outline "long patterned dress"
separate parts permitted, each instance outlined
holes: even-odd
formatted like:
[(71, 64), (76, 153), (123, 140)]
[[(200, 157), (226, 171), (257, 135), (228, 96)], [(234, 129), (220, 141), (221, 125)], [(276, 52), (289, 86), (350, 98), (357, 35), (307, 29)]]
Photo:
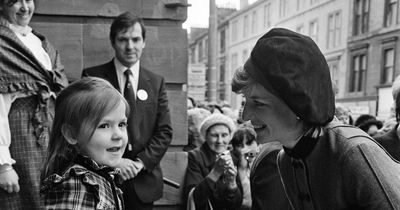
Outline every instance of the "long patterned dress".
[(54, 107), (55, 95), (60, 91), (68, 84), (63, 67), (60, 62), (58, 53), (44, 37), (36, 32), (33, 32), (42, 42), (43, 47), (49, 55), (52, 65), (52, 71), (46, 70), (27, 47), (23, 44), (9, 27), (9, 23), (4, 19), (0, 17), (0, 94), (26, 93), (26, 97), (16, 99), (12, 104), (8, 116), (11, 134), (11, 144), (9, 148), (11, 156), (16, 162), (13, 166), (19, 177), (20, 192), (10, 194), (3, 190), (0, 190), (0, 209), (44, 209), (39, 195), (40, 183), (40, 172), (46, 153), (49, 137), (49, 131), (54, 115)]

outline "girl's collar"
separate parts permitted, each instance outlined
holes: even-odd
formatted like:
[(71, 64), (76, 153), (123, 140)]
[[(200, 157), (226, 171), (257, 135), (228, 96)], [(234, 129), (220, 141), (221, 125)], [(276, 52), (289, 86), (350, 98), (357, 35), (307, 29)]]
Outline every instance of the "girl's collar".
[(113, 174), (118, 174), (119, 172), (119, 170), (108, 166), (104, 166), (100, 165), (92, 159), (90, 157), (82, 155), (77, 155), (74, 162), (78, 164), (83, 166), (88, 169), (95, 172), (105, 172)]

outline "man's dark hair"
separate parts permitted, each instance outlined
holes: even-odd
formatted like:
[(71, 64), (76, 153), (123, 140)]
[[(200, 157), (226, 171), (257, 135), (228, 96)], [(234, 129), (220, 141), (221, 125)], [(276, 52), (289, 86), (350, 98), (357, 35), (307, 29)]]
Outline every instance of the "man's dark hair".
[(110, 29), (110, 39), (112, 43), (114, 43), (116, 35), (121, 31), (125, 30), (131, 27), (137, 23), (141, 26), (143, 40), (145, 40), (146, 30), (142, 19), (139, 17), (130, 12), (126, 12), (121, 14), (113, 21), (113, 22)]

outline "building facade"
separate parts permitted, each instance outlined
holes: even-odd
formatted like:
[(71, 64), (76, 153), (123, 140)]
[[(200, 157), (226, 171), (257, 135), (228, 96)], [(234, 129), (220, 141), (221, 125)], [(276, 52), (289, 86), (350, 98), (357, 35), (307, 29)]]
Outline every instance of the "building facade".
[[(200, 28), (191, 28), (191, 32), (189, 38), (189, 51), (188, 80), (188, 96), (191, 97), (197, 101), (203, 103), (207, 101), (207, 85), (208, 77), (207, 79), (208, 51), (208, 29)], [(230, 81), (228, 80), (230, 71), (229, 66), (227, 66), (228, 58), (228, 49), (227, 49), (229, 37), (229, 23), (225, 18), (236, 11), (228, 6), (232, 6), (227, 4), (228, 8), (218, 8), (218, 14), (217, 19), (218, 23), (217, 32), (217, 61), (216, 65), (217, 75), (217, 97), (219, 103), (230, 102), (229, 98), (226, 97), (230, 92)], [(205, 82), (201, 84), (199, 78), (205, 78)], [(198, 74), (201, 71), (203, 75)]]
[(351, 12), (348, 45), (348, 49), (349, 53), (346, 72), (347, 84), (345, 88), (345, 96), (337, 101), (349, 107), (357, 107), (353, 112), (359, 111), (359, 114), (368, 113), (375, 115), (382, 119), (387, 118), (390, 114), (390, 110), (393, 100), (391, 93), (391, 86), (395, 78), (399, 73), (398, 67), (400, 63), (399, 56), (397, 52), (399, 48), (399, 42), (400, 30), (398, 9), (399, 11), (399, 0), (352, 0), (350, 7)]
[[(299, 0), (295, 1), (283, 0), (260, 0), (242, 9), (229, 17), (229, 25), (231, 33), (231, 38), (229, 43), (230, 63), (231, 71), (233, 71), (244, 63), (256, 42), (261, 36), (274, 27), (278, 27), (287, 28), (300, 33), (310, 36), (317, 44), (326, 57), (331, 71), (332, 80), (334, 84), (337, 98), (341, 98), (345, 96), (344, 89), (346, 84), (342, 78), (346, 77), (347, 55), (347, 41), (349, 18), (349, 8), (350, 2), (347, 0)], [(230, 93), (231, 102), (235, 108), (240, 107), (243, 99), (233, 93)]]
[(191, 34), (189, 38), (189, 49), (188, 56), (189, 54), (188, 64), (188, 84), (187, 86), (188, 96), (200, 102), (206, 101), (207, 84), (206, 73), (207, 68), (208, 38), (208, 30), (200, 28), (191, 28)]

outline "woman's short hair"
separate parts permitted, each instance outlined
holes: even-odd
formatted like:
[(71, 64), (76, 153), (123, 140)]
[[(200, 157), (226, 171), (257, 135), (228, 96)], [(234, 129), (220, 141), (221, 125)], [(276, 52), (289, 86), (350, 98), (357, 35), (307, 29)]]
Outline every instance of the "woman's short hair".
[(114, 43), (115, 42), (115, 38), (118, 33), (129, 28), (133, 26), (138, 22), (142, 30), (142, 37), (144, 41), (146, 37), (146, 30), (142, 19), (139, 17), (130, 12), (125, 12), (118, 16), (113, 22), (110, 29), (110, 37), (111, 43)]
[(250, 75), (246, 70), (245, 68), (241, 67), (239, 67), (239, 68), (235, 70), (232, 81), (231, 85), (232, 91), (238, 94), (243, 93), (244, 93), (249, 90), (250, 87), (256, 84), (256, 82)]

